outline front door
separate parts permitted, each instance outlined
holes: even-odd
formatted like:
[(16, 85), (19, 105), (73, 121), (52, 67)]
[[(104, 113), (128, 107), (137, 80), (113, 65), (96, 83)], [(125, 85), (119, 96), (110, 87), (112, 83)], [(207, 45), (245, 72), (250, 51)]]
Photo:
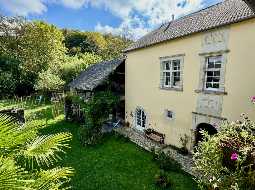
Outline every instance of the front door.
[(136, 111), (136, 128), (139, 130), (144, 130), (146, 125), (146, 115), (143, 109), (138, 108)]

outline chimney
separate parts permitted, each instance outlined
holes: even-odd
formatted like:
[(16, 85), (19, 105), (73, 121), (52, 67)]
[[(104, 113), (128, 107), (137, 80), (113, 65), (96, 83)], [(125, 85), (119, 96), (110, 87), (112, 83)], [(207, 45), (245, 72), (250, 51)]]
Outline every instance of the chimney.
[(173, 13), (172, 15), (172, 21), (176, 20), (175, 19), (175, 15)]

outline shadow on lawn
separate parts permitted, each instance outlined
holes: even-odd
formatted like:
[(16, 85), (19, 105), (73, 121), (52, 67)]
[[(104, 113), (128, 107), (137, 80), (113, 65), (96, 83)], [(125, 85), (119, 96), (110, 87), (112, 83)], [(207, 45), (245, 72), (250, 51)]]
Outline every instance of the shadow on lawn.
[[(41, 134), (49, 134), (61, 132), (70, 132), (73, 134), (73, 138), (70, 144), (71, 148), (63, 156), (63, 160), (58, 164), (62, 166), (72, 166), (75, 170), (75, 174), (71, 181), (72, 189), (83, 190), (129, 190), (129, 189), (136, 190), (153, 190), (158, 189), (154, 183), (155, 174), (159, 173), (159, 168), (153, 160), (153, 155), (150, 153), (142, 149), (122, 136), (111, 134), (106, 135), (101, 143), (95, 146), (82, 147), (79, 141), (79, 126), (65, 121), (61, 117), (50, 121), (47, 127), (40, 130)], [(197, 190), (196, 185), (191, 176), (182, 172), (168, 172), (174, 182), (174, 186), (173, 190)]]

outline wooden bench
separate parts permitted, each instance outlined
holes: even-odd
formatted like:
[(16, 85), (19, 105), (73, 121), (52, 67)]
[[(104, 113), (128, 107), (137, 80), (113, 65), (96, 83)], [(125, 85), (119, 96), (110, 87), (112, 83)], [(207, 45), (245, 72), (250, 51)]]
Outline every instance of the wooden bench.
[(164, 144), (165, 139), (165, 135), (158, 132), (152, 129), (146, 129), (145, 132), (145, 136), (150, 139), (154, 141), (161, 143), (159, 144)]

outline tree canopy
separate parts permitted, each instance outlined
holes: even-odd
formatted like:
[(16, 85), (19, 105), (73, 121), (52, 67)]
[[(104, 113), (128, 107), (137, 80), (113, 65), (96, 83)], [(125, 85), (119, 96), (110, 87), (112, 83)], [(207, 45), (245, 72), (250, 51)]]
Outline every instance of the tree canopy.
[(77, 76), (81, 71), (86, 69), (89, 65), (94, 64), (103, 60), (110, 60), (123, 56), (122, 52), (132, 41), (122, 37), (109, 34), (102, 34), (98, 32), (84, 32), (65, 29), (60, 31), (56, 26), (40, 21), (27, 22), (23, 17), (8, 17), (0, 16), (0, 88), (1, 96), (11, 96), (15, 94), (22, 95), (30, 94), (36, 90), (47, 91), (57, 90), (61, 89)]

